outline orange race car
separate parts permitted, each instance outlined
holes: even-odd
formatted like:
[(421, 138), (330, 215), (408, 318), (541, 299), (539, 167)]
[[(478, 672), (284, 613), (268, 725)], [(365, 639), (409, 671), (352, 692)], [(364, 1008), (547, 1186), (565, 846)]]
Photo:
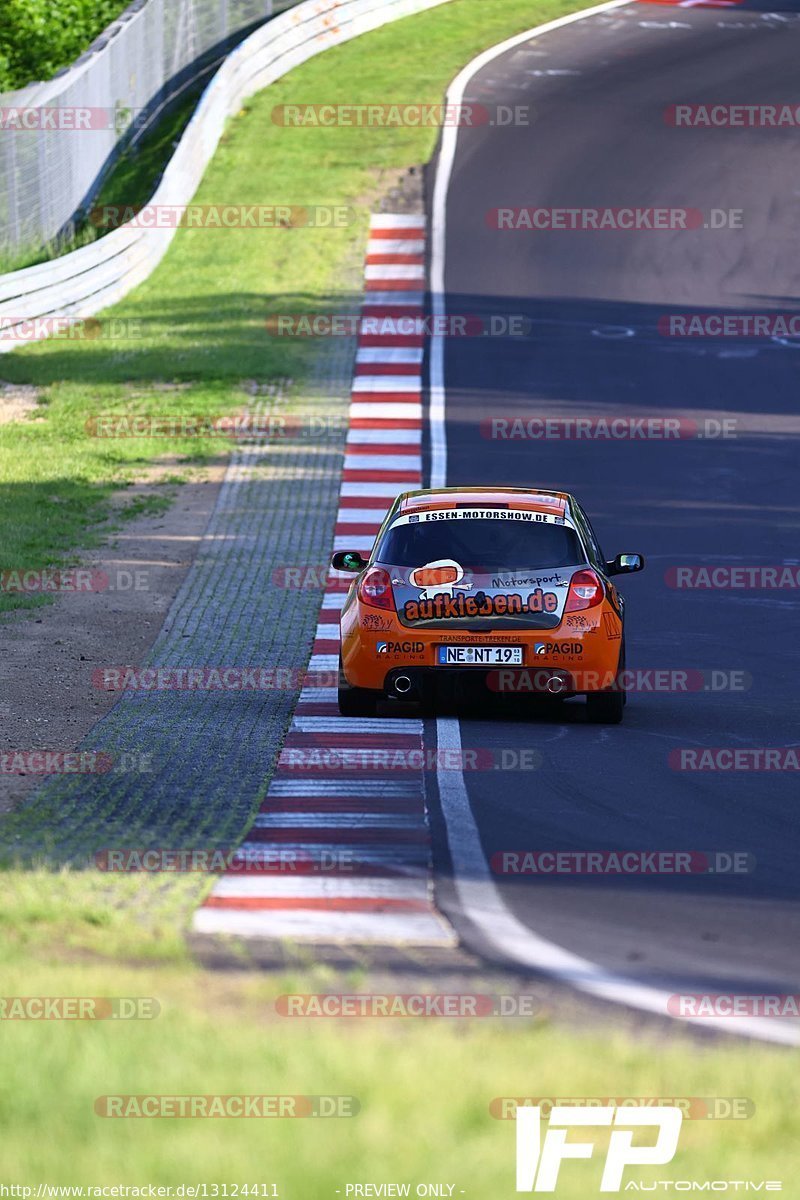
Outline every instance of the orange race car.
[(373, 716), (380, 701), (418, 701), (431, 706), (444, 685), (479, 685), (488, 694), (532, 694), (561, 699), (586, 694), (589, 718), (602, 723), (619, 723), (626, 697), (620, 676), (625, 664), (623, 601), (610, 577), (643, 569), (645, 560), (641, 554), (622, 554), (607, 562), (586, 514), (573, 496), (544, 489), (468, 487), (408, 492), (397, 497), (380, 528), (368, 562), (359, 551), (338, 551), (332, 558), (333, 569), (358, 573), (342, 608), (338, 703), (342, 715)]

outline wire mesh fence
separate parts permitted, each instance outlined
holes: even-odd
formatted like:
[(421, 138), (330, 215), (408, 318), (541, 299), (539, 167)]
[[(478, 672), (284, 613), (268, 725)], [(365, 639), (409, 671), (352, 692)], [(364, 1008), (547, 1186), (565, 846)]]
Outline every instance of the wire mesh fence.
[(292, 0), (135, 0), (78, 61), (47, 83), (35, 83), (14, 92), (0, 93), (0, 251), (31, 250), (70, 234), (85, 213), (102, 180), (123, 148), (135, 143), (187, 90), (210, 76), (234, 46), (268, 17), (294, 5)]
[[(219, 143), (227, 121), (247, 99), (318, 54), (400, 18), (431, 9), (453, 0), (303, 0), (258, 28), (227, 56), (202, 96), (182, 134), (147, 206), (150, 210), (187, 208)], [(55, 326), (96, 315), (115, 303), (150, 275), (165, 254), (177, 229), (176, 223), (156, 224), (126, 219), (124, 224), (83, 246), (39, 264), (0, 275), (0, 355), (23, 343), (52, 336)]]

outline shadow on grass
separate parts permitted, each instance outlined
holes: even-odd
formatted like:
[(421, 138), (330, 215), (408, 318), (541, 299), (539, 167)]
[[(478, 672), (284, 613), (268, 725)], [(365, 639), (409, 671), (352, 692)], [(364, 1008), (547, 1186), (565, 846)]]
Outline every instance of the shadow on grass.
[(304, 292), (281, 295), (235, 292), (179, 297), (175, 301), (137, 304), (128, 302), (71, 331), (71, 336), (40, 342), (0, 358), (0, 377), (11, 382), (46, 386), (63, 382), (95, 384), (166, 380), (197, 381), (209, 387), (218, 382), (291, 374), (306, 366), (325, 337), (271, 332), (279, 327), (288, 331), (295, 329), (294, 318), (304, 317), (306, 329), (316, 317), (328, 322), (335, 317), (343, 317), (341, 337), (352, 337), (361, 309), (361, 295), (345, 292), (325, 299)]

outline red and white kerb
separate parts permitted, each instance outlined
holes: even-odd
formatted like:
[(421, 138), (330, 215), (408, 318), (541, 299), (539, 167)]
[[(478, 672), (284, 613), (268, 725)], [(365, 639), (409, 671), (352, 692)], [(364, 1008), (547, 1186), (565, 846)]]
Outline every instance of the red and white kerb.
[[(193, 922), (199, 932), (326, 942), (383, 943), (450, 946), (455, 935), (432, 905), (429, 834), (421, 769), (388, 769), (385, 761), (398, 754), (414, 760), (422, 749), (422, 722), (417, 719), (352, 719), (339, 716), (334, 683), (338, 662), (338, 617), (344, 597), (340, 576), (331, 578), (323, 600), (310, 667), (310, 683), (302, 691), (267, 796), (239, 854), (248, 866), (223, 874)], [(425, 271), (425, 217), (416, 215), (377, 215), (372, 218), (366, 262), (363, 318), (378, 317), (380, 331), (362, 327), (358, 343), (334, 548), (369, 551), (389, 505), (399, 492), (421, 487), (422, 378)], [(392, 330), (390, 318), (410, 318), (402, 327), (412, 332)]]

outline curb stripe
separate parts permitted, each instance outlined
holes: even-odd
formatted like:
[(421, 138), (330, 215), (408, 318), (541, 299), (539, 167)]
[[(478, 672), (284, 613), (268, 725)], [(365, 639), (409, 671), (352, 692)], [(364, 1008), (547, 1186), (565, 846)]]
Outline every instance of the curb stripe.
[(424, 267), (424, 260), (421, 254), (410, 252), (396, 252), (384, 253), (368, 252), (367, 263), (370, 269), (379, 266), (410, 266), (418, 269)]
[(425, 214), (372, 214), (371, 219), (371, 225), (370, 238), (392, 236), (386, 232), (394, 229), (405, 230), (412, 228), (419, 229), (421, 237), (425, 232), (427, 221)]
[(390, 375), (401, 376), (414, 376), (419, 382), (419, 362), (415, 361), (406, 363), (395, 360), (382, 361), (374, 359), (368, 362), (356, 363), (355, 372), (357, 378), (367, 375), (376, 376)]
[[(378, 453), (405, 454), (418, 454), (421, 423), (410, 420), (395, 419), (390, 422), (380, 422), (376, 419), (366, 418), (347, 434), (346, 454)], [(390, 432), (392, 441), (386, 441), (386, 436)], [(374, 450), (362, 449), (367, 446), (376, 448)]]
[(416, 367), (413, 374), (405, 375), (394, 373), (394, 367), (392, 372), (384, 375), (368, 374), (359, 375), (354, 378), (351, 395), (363, 399), (364, 393), (377, 395), (383, 400), (387, 394), (392, 396), (396, 393), (403, 397), (407, 395), (418, 399), (421, 395), (422, 387), (421, 378)]
[[(418, 399), (408, 396), (404, 396), (396, 393), (378, 397), (361, 395), (358, 401), (353, 403), (351, 407), (354, 416), (358, 417), (411, 418), (419, 421), (422, 416), (422, 406)], [(417, 479), (415, 486), (420, 485)]]
[(289, 939), (319, 943), (386, 944), (441, 947), (455, 944), (452, 930), (430, 906), (428, 913), (359, 913), (354, 911), (305, 913), (301, 910), (285, 910), (270, 912), (250, 912), (244, 909), (215, 909), (207, 904), (195, 915), (195, 931), (201, 933), (220, 934), (267, 939)]
[(345, 896), (317, 897), (294, 897), (222, 896), (215, 893), (208, 901), (206, 907), (254, 911), (277, 910), (311, 910), (369, 912), (385, 911), (426, 913), (430, 911), (430, 903), (427, 899), (415, 900)]
[[(370, 235), (367, 246), (367, 261), (369, 262), (373, 255), (392, 254), (403, 255), (424, 255), (425, 249), (425, 241), (422, 231), (412, 229), (404, 232), (410, 236), (377, 236), (374, 232)], [(387, 230), (381, 232), (388, 234), (392, 232)]]
[[(362, 305), (366, 311), (364, 319), (369, 319), (382, 307), (397, 306), (400, 292), (404, 289), (405, 281), (395, 281), (396, 286), (390, 285), (384, 290), (380, 290), (376, 285), (381, 281), (372, 281), (372, 285), (367, 283)], [(421, 327), (424, 316), (424, 295), (423, 290), (412, 292), (407, 292), (402, 297), (402, 301), (409, 311), (413, 310), (413, 318), (419, 321)]]
[(379, 877), (371, 880), (362, 878), (344, 879), (334, 879), (323, 876), (306, 876), (299, 878), (257, 875), (252, 877), (244, 876), (231, 876), (221, 880), (216, 893), (220, 896), (245, 896), (272, 897), (287, 896), (299, 898), (349, 895), (366, 898), (404, 900), (426, 900), (428, 892), (428, 882), (419, 878)]
[(361, 347), (356, 353), (356, 364), (377, 363), (418, 364), (422, 361), (424, 350), (423, 345), (410, 347), (401, 345), (393, 347)]
[[(195, 931), (252, 937), (436, 946), (456, 945), (454, 932), (433, 906), (430, 873), (430, 834), (426, 816), (423, 772), (423, 724), (419, 719), (383, 717), (359, 720), (340, 716), (336, 699), (339, 646), (338, 619), (351, 578), (332, 571), (328, 576), (306, 680), (266, 796), (230, 871), (221, 876), (195, 919)], [(350, 411), (333, 548), (370, 551), (389, 504), (399, 493), (422, 485), (422, 366), (424, 355), (425, 218), (415, 215), (378, 214), (372, 218), (364, 270), (365, 290), (351, 391)]]

